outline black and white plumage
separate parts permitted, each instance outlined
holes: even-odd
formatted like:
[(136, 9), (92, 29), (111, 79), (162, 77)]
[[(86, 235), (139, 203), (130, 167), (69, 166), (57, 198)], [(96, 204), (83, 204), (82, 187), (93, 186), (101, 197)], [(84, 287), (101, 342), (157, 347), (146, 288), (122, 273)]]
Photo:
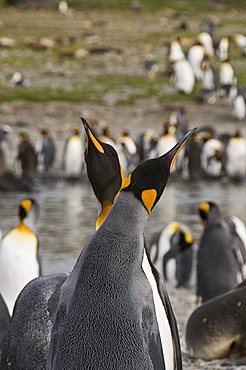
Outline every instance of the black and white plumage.
[(81, 176), (83, 165), (84, 164), (83, 153), (84, 149), (82, 141), (80, 137), (80, 131), (76, 128), (72, 128), (70, 134), (70, 135), (65, 144), (64, 152), (63, 157), (63, 167), (65, 172), (65, 176), (68, 178), (77, 178)]
[(171, 222), (159, 233), (157, 235), (150, 243), (149, 251), (151, 260), (154, 265), (160, 273), (164, 276), (166, 280), (174, 286), (181, 287), (188, 287), (190, 281), (192, 269), (192, 258), (193, 260), (192, 245), (194, 240), (190, 229), (184, 224), (177, 222)]
[[(160, 288), (161, 280), (156, 279), (144, 247), (143, 227), (149, 213), (163, 192), (171, 166), (175, 156), (190, 134), (166, 155), (156, 159), (141, 163), (127, 180), (122, 191), (104, 222), (87, 243), (80, 255), (74, 268), (64, 286), (65, 293), (65, 300), (60, 299), (55, 326), (56, 331), (50, 353), (49, 369), (77, 369), (97, 368), (99, 361), (101, 369), (169, 369), (181, 369), (181, 359), (176, 324), (167, 294), (164, 288)], [(151, 183), (155, 189), (148, 188)], [(157, 172), (160, 176), (151, 176)], [(167, 172), (163, 173), (165, 167)]]
[(243, 180), (246, 176), (246, 139), (239, 133), (241, 132), (236, 132), (229, 140), (226, 149), (226, 157), (225, 170), (228, 177), (232, 179), (239, 180)]
[(212, 138), (205, 142), (202, 149), (201, 158), (201, 166), (205, 177), (212, 178), (217, 178), (221, 176), (222, 174), (222, 168), (223, 148), (223, 144), (218, 139)]
[(21, 169), (22, 177), (28, 179), (32, 179), (36, 172), (37, 168), (37, 155), (35, 151), (35, 149), (27, 133), (21, 133), (20, 136), (20, 140), (18, 150), (18, 154), (17, 161), (19, 161)]
[(38, 141), (36, 147), (37, 156), (38, 164), (38, 169), (41, 171), (47, 171), (51, 169), (53, 165), (55, 158), (55, 151), (56, 153), (54, 141), (50, 135), (49, 136), (49, 131), (45, 129), (44, 129), (40, 131), (41, 136)]
[(231, 105), (232, 109), (232, 113), (235, 118), (239, 120), (244, 120), (246, 113), (245, 93), (235, 84), (232, 84), (229, 91), (229, 101)]
[(217, 204), (213, 202), (202, 202), (199, 207), (199, 214), (205, 226), (203, 233), (200, 239), (197, 260), (197, 295), (201, 297), (203, 302), (211, 299), (232, 289), (245, 278), (245, 272), (246, 254), (240, 238), (232, 230), (231, 225), (222, 218), (221, 212)]
[(171, 69), (171, 80), (174, 83), (176, 90), (182, 93), (187, 94), (191, 94), (193, 90), (195, 83), (195, 76), (191, 65), (187, 59), (184, 58), (179, 60), (172, 62)]
[(35, 231), (35, 226), (38, 209), (38, 205), (34, 199), (28, 198), (21, 200), (19, 208), (19, 225), (8, 233), (3, 236), (0, 245), (0, 291), (8, 307), (10, 314), (12, 314), (13, 309), (17, 296), (26, 284), (31, 280), (40, 275), (40, 265), (38, 259), (38, 238)]

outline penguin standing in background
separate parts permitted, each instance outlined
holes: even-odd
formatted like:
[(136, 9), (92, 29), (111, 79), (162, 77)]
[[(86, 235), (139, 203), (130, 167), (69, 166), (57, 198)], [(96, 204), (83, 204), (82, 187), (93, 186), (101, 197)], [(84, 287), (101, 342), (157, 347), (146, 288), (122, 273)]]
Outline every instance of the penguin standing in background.
[(205, 51), (203, 45), (200, 43), (198, 42), (189, 48), (187, 55), (187, 58), (192, 67), (196, 80), (197, 81), (201, 81), (203, 77), (203, 72), (201, 68), (202, 64), (204, 60), (205, 55)]
[(234, 69), (228, 59), (227, 59), (220, 63), (219, 70), (219, 82), (222, 96), (227, 95), (228, 95), (233, 84), (235, 84), (236, 79)]
[(213, 33), (211, 33), (203, 31), (202, 33), (201, 31), (197, 37), (197, 38), (200, 44), (204, 47), (206, 55), (210, 58), (212, 58), (214, 55), (213, 38)]
[(188, 287), (190, 281), (192, 269), (192, 258), (193, 260), (192, 245), (194, 240), (189, 228), (184, 224), (176, 222), (171, 222), (151, 241), (149, 250), (151, 261), (157, 269), (165, 278), (168, 282), (177, 287)]
[(130, 172), (131, 172), (136, 165), (137, 163), (137, 147), (135, 142), (128, 131), (123, 131), (119, 139), (119, 143), (121, 151), (123, 152), (127, 162), (127, 171)]
[(34, 146), (31, 142), (27, 133), (21, 133), (20, 136), (20, 141), (18, 149), (18, 155), (17, 159), (20, 163), (22, 173), (22, 177), (28, 179), (32, 179), (35, 174), (36, 174), (37, 166), (37, 157)]
[(40, 132), (41, 136), (37, 144), (36, 149), (38, 160), (38, 169), (41, 171), (48, 171), (52, 168), (55, 158), (55, 146), (54, 141), (50, 135), (49, 136), (49, 131), (43, 128)]
[(213, 68), (208, 61), (204, 61), (201, 66), (202, 74), (202, 89), (198, 97), (203, 102), (210, 103), (208, 104), (212, 104), (216, 103), (217, 95), (215, 87), (215, 73)]
[(233, 235), (230, 227), (223, 219), (218, 205), (212, 202), (202, 202), (199, 206), (199, 213), (202, 221), (205, 227), (202, 235), (200, 239), (197, 260), (197, 296), (201, 298), (203, 302), (211, 299), (232, 289), (244, 279), (244, 274), (246, 258), (245, 252), (242, 247), (240, 240)]
[(176, 90), (178, 91), (185, 94), (191, 94), (193, 90), (195, 83), (195, 76), (191, 65), (187, 59), (183, 58), (183, 59), (178, 60), (171, 63), (170, 76), (172, 82), (173, 80)]
[(245, 178), (246, 176), (246, 139), (243, 137), (239, 131), (236, 131), (236, 132), (230, 139), (226, 148), (226, 157), (225, 170), (228, 177), (235, 180), (241, 180)]
[(168, 61), (171, 63), (175, 62), (179, 60), (185, 59), (185, 55), (182, 49), (181, 43), (181, 39), (180, 36), (177, 36), (176, 39), (171, 42), (169, 48), (168, 57)]
[(83, 150), (84, 150), (81, 138), (80, 137), (80, 131), (76, 128), (72, 128), (70, 137), (67, 139), (64, 150), (63, 161), (63, 165), (65, 173), (66, 178), (77, 178), (81, 176), (82, 169), (84, 161), (83, 158)]
[(238, 33), (234, 35), (234, 40), (236, 44), (240, 50), (242, 56), (245, 56), (246, 54), (246, 36), (242, 34)]
[(169, 119), (170, 125), (174, 125), (176, 129), (175, 134), (179, 141), (187, 132), (188, 130), (188, 124), (186, 116), (186, 111), (185, 107), (181, 106), (179, 107), (177, 107), (170, 115)]
[(230, 87), (229, 94), (229, 101), (231, 105), (232, 109), (232, 113), (235, 118), (241, 121), (242, 120), (244, 120), (246, 113), (245, 97), (245, 93), (240, 89), (238, 87), (236, 84), (234, 84)]
[(223, 165), (222, 167), (223, 155), (223, 146), (222, 144), (219, 140), (212, 138), (208, 140), (207, 140), (203, 146), (201, 156), (201, 164), (203, 172), (205, 177), (211, 178), (217, 178), (221, 176), (222, 175), (222, 171)]
[(187, 144), (185, 148), (184, 158), (182, 164), (182, 175), (185, 180), (197, 180), (201, 179), (202, 175), (201, 160), (201, 156), (203, 143), (200, 138), (199, 133), (195, 133), (195, 134)]
[(148, 129), (139, 134), (136, 140), (137, 149), (139, 162), (143, 161), (144, 160), (153, 158), (157, 156), (157, 152), (156, 148), (157, 148), (158, 139), (156, 133), (150, 129)]
[(36, 201), (30, 198), (20, 201), (19, 212), (19, 225), (8, 233), (2, 237), (0, 248), (0, 291), (8, 307), (10, 314), (12, 315), (13, 308), (17, 297), (20, 292), (28, 282), (36, 277), (40, 275), (40, 265), (38, 259), (38, 239), (37, 235), (34, 231), (38, 208)]
[(92, 236), (83, 249), (71, 274), (67, 281), (71, 285), (69, 300), (66, 305), (60, 301), (56, 318), (56, 325), (62, 328), (61, 333), (55, 336), (56, 344), (51, 350), (48, 369), (85, 369), (97, 367), (100, 362), (100, 369), (140, 369), (182, 369), (179, 343), (176, 324), (167, 294), (164, 286), (160, 289), (161, 280), (155, 280), (155, 270), (151, 268), (144, 246), (143, 228), (149, 214), (159, 199), (164, 189), (174, 161), (179, 151), (191, 133), (189, 133), (184, 139), (165, 155), (159, 158), (142, 162), (134, 171), (125, 182), (123, 188), (104, 222)]
[(216, 52), (218, 57), (221, 62), (228, 60), (229, 56), (229, 50), (231, 37), (227, 36), (225, 36), (221, 38), (218, 44), (218, 46)]

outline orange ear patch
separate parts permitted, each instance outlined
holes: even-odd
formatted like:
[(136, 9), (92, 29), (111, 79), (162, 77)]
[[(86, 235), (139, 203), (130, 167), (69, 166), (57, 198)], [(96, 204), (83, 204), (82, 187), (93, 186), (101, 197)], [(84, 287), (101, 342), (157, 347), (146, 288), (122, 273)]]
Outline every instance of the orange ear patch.
[(30, 199), (26, 199), (22, 200), (20, 204), (21, 206), (26, 212), (28, 214), (31, 209), (32, 205), (32, 203)]
[(91, 140), (96, 148), (99, 152), (104, 153), (104, 150), (100, 143), (99, 143), (90, 130), (88, 130), (88, 134), (89, 134)]
[(142, 191), (141, 195), (142, 201), (149, 214), (151, 214), (150, 213), (152, 209), (157, 196), (157, 191), (154, 189), (148, 189), (143, 191)]
[(130, 185), (131, 181), (131, 175), (129, 175), (125, 181), (122, 187), (122, 189), (126, 188)]
[(199, 206), (199, 209), (204, 212), (207, 213), (209, 212), (210, 207), (208, 203), (206, 202), (201, 202)]

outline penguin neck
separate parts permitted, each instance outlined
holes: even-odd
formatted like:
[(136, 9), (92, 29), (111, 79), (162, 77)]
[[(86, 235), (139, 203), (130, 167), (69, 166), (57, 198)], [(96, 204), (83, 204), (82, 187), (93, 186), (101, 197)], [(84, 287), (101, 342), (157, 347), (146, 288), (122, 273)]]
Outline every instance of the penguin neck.
[(134, 195), (130, 192), (123, 191), (120, 194), (110, 212), (108, 216), (104, 222), (103, 227), (107, 228), (114, 232), (121, 233), (126, 235), (130, 235), (133, 233), (143, 234), (144, 227), (148, 217), (148, 213), (139, 200), (136, 199)]
[(31, 212), (27, 217), (21, 220), (20, 219), (19, 227), (23, 227), (23, 226), (29, 229), (34, 232), (36, 232), (35, 219), (35, 217)]

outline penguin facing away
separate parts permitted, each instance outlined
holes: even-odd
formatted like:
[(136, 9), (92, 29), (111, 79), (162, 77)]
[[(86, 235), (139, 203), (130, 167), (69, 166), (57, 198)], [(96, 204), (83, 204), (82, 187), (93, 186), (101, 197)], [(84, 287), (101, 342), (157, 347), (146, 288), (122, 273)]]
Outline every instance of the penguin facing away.
[(36, 147), (38, 159), (38, 166), (39, 170), (44, 171), (48, 171), (53, 165), (55, 158), (55, 145), (53, 140), (49, 133), (49, 131), (45, 129), (40, 130), (41, 137)]
[[(69, 305), (65, 306), (59, 304), (56, 320), (63, 328), (61, 337), (56, 337), (57, 344), (54, 352), (50, 352), (49, 369), (80, 369), (97, 368), (100, 363), (100, 369), (164, 369), (164, 362), (167, 369), (181, 369), (180, 348), (176, 331), (176, 349), (173, 343), (175, 332), (170, 329), (167, 317), (171, 309), (166, 303), (165, 310), (161, 304), (155, 311), (154, 299), (156, 304), (159, 298), (157, 280), (149, 275), (150, 267), (144, 248), (143, 227), (148, 215), (159, 199), (165, 187), (171, 169), (178, 153), (191, 133), (165, 155), (159, 158), (142, 162), (126, 181), (122, 190), (104, 222), (88, 242), (82, 251), (73, 271), (68, 279), (73, 287)], [(167, 294), (163, 298), (167, 303)], [(162, 327), (159, 332), (158, 325)]]
[(200, 240), (197, 258), (197, 295), (200, 296), (203, 302), (211, 299), (232, 289), (243, 280), (246, 260), (245, 255), (245, 251), (243, 250), (242, 243), (237, 236), (233, 233), (230, 225), (223, 219), (218, 205), (212, 202), (202, 202), (199, 206), (199, 213), (205, 228)]
[(25, 285), (40, 274), (40, 265), (38, 259), (38, 239), (37, 234), (33, 231), (38, 210), (38, 206), (35, 200), (30, 198), (20, 201), (19, 212), (19, 225), (8, 233), (3, 236), (0, 247), (0, 291), (8, 307), (10, 314), (12, 315), (13, 308), (18, 295)]

